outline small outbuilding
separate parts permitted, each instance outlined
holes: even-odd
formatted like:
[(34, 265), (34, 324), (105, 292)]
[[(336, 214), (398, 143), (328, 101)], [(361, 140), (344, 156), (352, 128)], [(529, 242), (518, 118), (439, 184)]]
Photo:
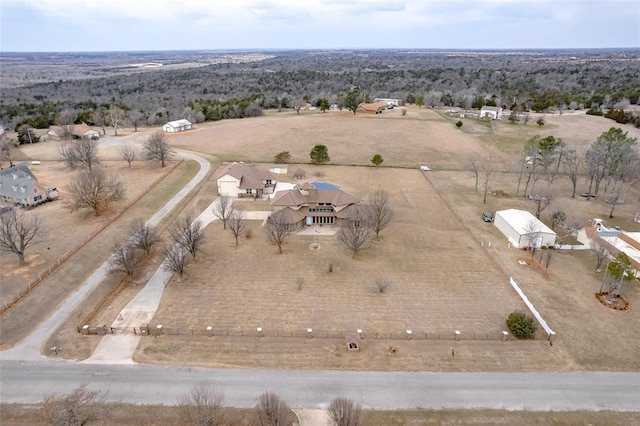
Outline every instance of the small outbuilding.
[(192, 129), (192, 123), (184, 118), (180, 120), (172, 121), (167, 123), (163, 125), (163, 131), (169, 133), (180, 132)]
[(556, 241), (557, 234), (542, 222), (529, 212), (524, 210), (510, 209), (495, 212), (494, 224), (507, 238), (510, 244), (517, 248), (523, 248), (532, 247), (539, 248), (543, 246), (554, 246)]
[(480, 113), (480, 118), (484, 120), (500, 120), (503, 116), (503, 111), (501, 107), (493, 106), (482, 106)]

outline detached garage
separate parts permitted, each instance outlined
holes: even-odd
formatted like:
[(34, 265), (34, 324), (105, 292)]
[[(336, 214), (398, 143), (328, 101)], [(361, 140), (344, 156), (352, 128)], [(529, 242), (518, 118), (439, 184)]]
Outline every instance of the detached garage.
[(494, 224), (507, 238), (514, 247), (519, 248), (550, 246), (555, 245), (557, 234), (528, 211), (513, 209), (507, 210), (497, 211), (495, 215)]

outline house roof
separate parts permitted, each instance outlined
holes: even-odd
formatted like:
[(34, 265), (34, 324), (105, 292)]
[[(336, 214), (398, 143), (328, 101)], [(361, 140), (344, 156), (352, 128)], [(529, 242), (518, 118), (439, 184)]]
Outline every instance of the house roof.
[(192, 125), (192, 123), (186, 119), (182, 119), (178, 120), (172, 121), (166, 123), (165, 126), (176, 127), (181, 127), (185, 126)]
[(503, 109), (501, 107), (493, 106), (482, 106), (481, 109), (481, 111), (486, 111), (499, 112)]
[(358, 104), (358, 108), (362, 108), (366, 111), (378, 111), (381, 109), (386, 109), (387, 105), (388, 104), (384, 102), (364, 103), (365, 102)]
[(217, 175), (217, 180), (226, 175), (229, 175), (240, 181), (239, 188), (242, 189), (248, 189), (261, 188), (265, 185), (261, 181), (269, 179), (275, 182), (277, 180), (277, 176), (269, 171), (252, 166), (248, 166), (241, 163), (234, 163), (222, 169), (222, 171)]
[[(335, 207), (342, 207), (357, 203), (362, 200), (340, 189), (315, 189), (312, 185), (309, 189), (310, 182), (302, 185), (297, 189), (278, 191), (275, 195), (271, 205), (282, 207), (297, 207), (305, 204), (328, 203)], [(309, 188), (308, 194), (303, 192), (308, 188)]]
[(640, 232), (625, 232), (615, 236), (605, 236), (599, 235), (602, 239), (621, 252), (624, 252), (630, 259), (635, 269), (640, 271)]
[(37, 184), (37, 179), (30, 169), (27, 162), (23, 162), (12, 167), (0, 170), (0, 195), (12, 199), (22, 199), (27, 197), (32, 191), (34, 185)]
[(515, 209), (509, 209), (507, 210), (497, 211), (495, 216), (500, 216), (520, 235), (526, 235), (534, 233), (545, 233), (555, 235), (557, 234), (528, 211)]

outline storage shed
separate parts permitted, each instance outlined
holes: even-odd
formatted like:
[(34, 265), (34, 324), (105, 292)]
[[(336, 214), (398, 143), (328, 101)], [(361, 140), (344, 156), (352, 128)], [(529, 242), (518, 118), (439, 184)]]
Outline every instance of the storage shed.
[(551, 246), (555, 245), (557, 234), (528, 211), (513, 209), (507, 210), (497, 211), (495, 215), (494, 224), (507, 238), (510, 244), (517, 248)]
[(179, 120), (173, 121), (167, 123), (163, 125), (163, 131), (166, 132), (171, 133), (184, 131), (192, 129), (192, 123), (184, 118)]

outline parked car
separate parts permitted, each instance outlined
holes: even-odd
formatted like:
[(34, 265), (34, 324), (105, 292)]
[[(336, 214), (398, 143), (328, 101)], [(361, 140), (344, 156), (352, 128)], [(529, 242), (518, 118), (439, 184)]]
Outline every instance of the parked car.
[(482, 215), (483, 220), (488, 223), (493, 221), (493, 218), (491, 214), (487, 212), (484, 212)]

